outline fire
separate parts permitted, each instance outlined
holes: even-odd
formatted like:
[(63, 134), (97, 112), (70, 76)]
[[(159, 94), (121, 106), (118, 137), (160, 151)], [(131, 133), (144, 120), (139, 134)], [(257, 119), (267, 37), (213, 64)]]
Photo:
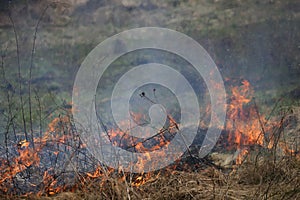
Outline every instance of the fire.
[[(63, 133), (65, 132), (70, 132), (70, 119), (69, 114), (65, 116), (60, 116), (55, 118), (49, 123), (47, 131), (40, 137), (35, 137), (32, 142), (26, 140), (22, 140), (15, 145), (16, 153), (10, 157), (7, 157), (7, 159), (0, 158), (0, 191), (8, 191), (10, 186), (10, 185), (14, 185), (14, 181), (18, 175), (23, 173), (26, 174), (28, 170), (33, 169), (38, 169), (41, 165), (42, 154), (44, 153), (45, 149), (49, 144), (58, 146), (61, 144), (65, 144), (72, 137)], [(45, 192), (49, 195), (58, 193), (64, 189), (63, 187), (57, 186), (57, 181), (54, 175), (51, 175), (52, 168), (46, 169), (42, 176), (42, 182), (45, 188), (36, 194), (41, 195)], [(59, 151), (52, 151), (53, 155), (57, 157), (59, 155)], [(27, 182), (33, 187), (41, 187), (38, 185), (33, 183)]]
[(136, 178), (135, 179), (131, 184), (131, 186), (138, 187), (145, 184), (145, 183), (150, 182), (153, 180), (156, 180), (160, 175), (159, 173), (155, 175), (156, 174), (150, 173), (147, 173), (143, 174), (139, 176)]
[(97, 166), (96, 170), (93, 172), (92, 173), (88, 172), (86, 173), (88, 177), (93, 179), (105, 176), (106, 175), (108, 175), (114, 172), (114, 170), (112, 169), (105, 169), (101, 166)]
[[(19, 146), (17, 150), (19, 154), (19, 156), (14, 158), (10, 163), (10, 166), (8, 165), (7, 166), (3, 165), (0, 167), (0, 171), (3, 172), (4, 172), (1, 180), (0, 179), (0, 184), (1, 184), (6, 181), (11, 179), (12, 177), (16, 176), (16, 174), (23, 171), (27, 168), (31, 166), (38, 166), (40, 160), (36, 151), (35, 151), (31, 148), (28, 147), (28, 143), (23, 141), (24, 143), (20, 145)], [(6, 160), (6, 162), (4, 163), (8, 164)]]
[[(229, 132), (229, 136), (228, 140), (232, 147), (236, 147), (237, 151), (240, 152), (236, 160), (236, 164), (240, 164), (243, 162), (244, 156), (248, 154), (250, 146), (258, 145), (267, 149), (272, 149), (276, 144), (274, 136), (274, 127), (279, 127), (278, 122), (270, 120), (268, 121), (265, 115), (261, 115), (259, 112), (253, 97), (254, 97), (254, 91), (250, 84), (246, 79), (241, 82), (241, 86), (235, 86), (231, 88), (231, 93), (232, 93), (228, 107), (226, 126), (226, 130)], [(294, 151), (289, 149), (281, 140), (277, 142), (278, 145), (286, 155), (291, 155)]]
[[(167, 115), (167, 126), (160, 129), (155, 135), (150, 137), (147, 139), (143, 139), (131, 136), (126, 132), (123, 131), (118, 128), (108, 130), (108, 135), (112, 144), (126, 149), (133, 150), (137, 152), (143, 152), (152, 151), (162, 148), (160, 147), (168, 146), (172, 137), (176, 134), (179, 129), (180, 124), (176, 122), (174, 118), (170, 115)], [(131, 116), (134, 116), (134, 119), (139, 120), (143, 120), (146, 118), (142, 115), (131, 112)], [(129, 121), (125, 120), (121, 123), (125, 123)], [(149, 133), (145, 133), (145, 135), (149, 135)]]
[(232, 95), (230, 101), (228, 108), (228, 117), (226, 127), (229, 133), (229, 143), (233, 143), (240, 152), (236, 160), (236, 164), (241, 164), (244, 156), (248, 152), (247, 148), (251, 145), (264, 145), (264, 132), (266, 127), (263, 127), (266, 120), (264, 116), (258, 117), (257, 110), (254, 104), (252, 99), (254, 95), (254, 91), (250, 84), (246, 79), (241, 82), (241, 86), (235, 86), (231, 88)]
[[(70, 160), (76, 157), (74, 152), (85, 150), (86, 146), (80, 142), (77, 133), (73, 130), (71, 118), (69, 112), (68, 114), (56, 117), (48, 124), (48, 128), (42, 136), (34, 138), (33, 141), (21, 140), (14, 145), (15, 154), (8, 158), (0, 158), (0, 191), (4, 192), (8, 192), (9, 188), (13, 186), (15, 178), (30, 169), (34, 169), (42, 168), (43, 164), (43, 153), (47, 152), (48, 157), (53, 156), (54, 160), (68, 152)], [(271, 149), (275, 143), (275, 138), (265, 133), (272, 133), (273, 122), (267, 123), (267, 119), (264, 115), (260, 115), (253, 99), (254, 91), (248, 80), (243, 80), (240, 86), (235, 86), (231, 88), (231, 96), (229, 100), (226, 125), (226, 130), (228, 133), (228, 142), (239, 154), (236, 159), (236, 164), (241, 164), (246, 156), (250, 151), (249, 147), (257, 145), (263, 147)], [(118, 182), (126, 182), (130, 186), (135, 187), (139, 187), (159, 177), (161, 173), (156, 174), (153, 172), (134, 174), (124, 173), (121, 168), (117, 171), (100, 165), (96, 166), (93, 162), (92, 170), (81, 172), (76, 172), (79, 178), (72, 188), (60, 183), (58, 173), (65, 173), (57, 171), (56, 163), (50, 167), (47, 166), (40, 172), (41, 184), (29, 183), (31, 187), (37, 188), (37, 195), (52, 195), (67, 190), (72, 190), (80, 185), (84, 185), (89, 181), (100, 180), (99, 185), (100, 189), (104, 187), (110, 177), (117, 177)], [(136, 153), (143, 153), (144, 157), (139, 157), (135, 164), (136, 167), (142, 170), (149, 165), (159, 161), (151, 157), (150, 151), (154, 151), (164, 147), (168, 147), (173, 136), (178, 132), (180, 125), (169, 113), (167, 117), (166, 125), (162, 128), (153, 136), (147, 139), (134, 137), (129, 134), (117, 128), (108, 130), (107, 134), (113, 145), (118, 146)], [(276, 141), (285, 154), (297, 154), (296, 150), (290, 149), (281, 141)], [(131, 116), (137, 122), (142, 122), (146, 120), (145, 116), (141, 114), (130, 112)], [(160, 156), (166, 159), (168, 155), (162, 152)], [(69, 160), (66, 160), (62, 167), (68, 166)], [(208, 112), (212, 111), (209, 105), (205, 110)], [(207, 127), (208, 125), (204, 123), (200, 126)], [(68, 167), (78, 168), (72, 164)], [(47, 149), (49, 146), (58, 148)], [(125, 119), (123, 123), (130, 123)], [(85, 157), (84, 159), (90, 159)]]

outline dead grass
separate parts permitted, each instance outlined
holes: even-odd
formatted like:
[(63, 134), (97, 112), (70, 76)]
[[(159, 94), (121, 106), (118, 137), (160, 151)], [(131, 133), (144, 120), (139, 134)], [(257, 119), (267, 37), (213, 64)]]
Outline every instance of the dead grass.
[(224, 199), (228, 200), (251, 199), (300, 199), (300, 161), (295, 157), (285, 157), (275, 161), (269, 158), (261, 162), (256, 163), (250, 162), (245, 162), (238, 167), (226, 172), (210, 167), (200, 172), (169, 171), (165, 171), (159, 174), (155, 174), (142, 185), (138, 187), (132, 185), (128, 180), (121, 177), (108, 177), (104, 182), (99, 178), (91, 180), (83, 185), (75, 191), (71, 192), (63, 192), (54, 196), (46, 197), (28, 196), (27, 199), (62, 200), (77, 200), (86, 199), (90, 200), (107, 199)]
[[(74, 186), (63, 189), (60, 193), (53, 195), (46, 190), (41, 192), (42, 196), (32, 194), (25, 196), (10, 196), (4, 194), (0, 195), (0, 199), (65, 200), (78, 200), (85, 199), (89, 200), (106, 199), (127, 199), (131, 200), (150, 199), (216, 199), (224, 200), (257, 199), (300, 199), (300, 160), (298, 147), (299, 141), (300, 120), (299, 109), (292, 108), (281, 121), (279, 128), (274, 129), (274, 136), (279, 138), (272, 148), (259, 147), (250, 149), (241, 165), (232, 165), (228, 169), (215, 167), (213, 165), (200, 168), (201, 163), (187, 164), (186, 167), (180, 168), (183, 171), (176, 170), (170, 168), (148, 174), (134, 174), (111, 171), (107, 173), (103, 170), (98, 177), (77, 172), (77, 181)], [(289, 147), (291, 153), (283, 152), (285, 146)], [(198, 165), (197, 172), (193, 172)]]
[[(294, 108), (290, 114), (286, 115), (287, 125), (282, 126), (278, 135), (280, 138), (277, 143), (278, 147), (274, 146), (270, 149), (261, 148), (253, 149), (245, 156), (244, 162), (240, 165), (232, 165), (231, 168), (224, 169), (215, 167), (206, 167), (202, 168), (198, 167), (198, 172), (193, 172), (198, 163), (194, 166), (187, 165), (182, 171), (167, 169), (149, 174), (138, 174), (120, 173), (114, 172), (105, 174), (104, 171), (100, 177), (92, 177), (85, 174), (78, 174), (78, 180), (75, 187), (66, 189), (62, 192), (51, 196), (43, 193), (43, 196), (29, 195), (25, 197), (7, 196), (0, 196), (0, 199), (30, 199), (34, 200), (38, 199), (47, 200), (78, 200), (85, 199), (89, 200), (108, 199), (127, 199), (131, 200), (150, 199), (218, 199), (222, 200), (259, 199), (280, 199), (284, 200), (295, 199), (300, 199), (300, 159), (297, 145), (299, 136), (299, 113)], [(282, 144), (292, 146), (294, 151), (288, 154), (277, 150), (283, 148)], [(296, 138), (289, 142), (291, 135)]]

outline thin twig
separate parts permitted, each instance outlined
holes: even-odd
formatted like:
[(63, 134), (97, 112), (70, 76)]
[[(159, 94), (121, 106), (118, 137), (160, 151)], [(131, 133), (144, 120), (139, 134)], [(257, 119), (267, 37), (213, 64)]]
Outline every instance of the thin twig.
[(20, 105), (21, 111), (21, 115), (23, 123), (23, 130), (25, 135), (25, 139), (28, 140), (28, 136), (27, 132), (25, 116), (24, 109), (24, 105), (22, 91), (22, 83), (21, 68), (20, 59), (19, 44), (18, 37), (14, 21), (11, 15), (11, 11), (9, 8), (8, 16), (12, 25), (15, 38), (17, 55), (18, 73), (19, 91)]
[[(42, 13), (39, 18), (35, 27), (35, 32), (34, 32), (32, 48), (31, 52), (30, 65), (29, 72), (28, 89), (28, 94), (29, 112), (30, 130), (31, 136), (32, 142), (33, 140), (33, 127), (32, 110), (32, 103), (31, 92), (32, 76), (32, 72), (33, 64), (35, 49), (36, 42), (36, 38), (38, 31), (39, 26), (41, 21), (45, 14), (47, 10), (51, 4), (48, 4), (44, 9)], [(34, 144), (33, 142), (33, 146), (34, 148)]]

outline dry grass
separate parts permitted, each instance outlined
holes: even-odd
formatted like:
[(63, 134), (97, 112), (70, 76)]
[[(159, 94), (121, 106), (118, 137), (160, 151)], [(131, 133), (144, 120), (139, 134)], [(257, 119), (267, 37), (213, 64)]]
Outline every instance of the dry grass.
[[(274, 130), (274, 137), (277, 133), (279, 139), (275, 146), (269, 149), (262, 147), (250, 150), (241, 165), (233, 165), (228, 169), (209, 166), (200, 169), (201, 163), (196, 163), (187, 165), (180, 171), (172, 169), (166, 169), (148, 174), (134, 174), (112, 171), (109, 172), (101, 171), (101, 176), (95, 177), (77, 172), (77, 180), (74, 187), (61, 190), (62, 192), (51, 196), (49, 192), (42, 192), (40, 197), (33, 193), (25, 197), (17, 196), (0, 196), (0, 199), (30, 199), (34, 200), (38, 199), (51, 200), (78, 200), (85, 199), (89, 200), (106, 199), (186, 199), (219, 199), (226, 200), (253, 199), (300, 199), (300, 159), (297, 144), (299, 144), (300, 116), (298, 110), (293, 109), (281, 122), (279, 128)], [(289, 146), (289, 149), (293, 149), (290, 154), (283, 152), (285, 146)], [(199, 172), (194, 172), (196, 166), (198, 166), (197, 171)], [(292, 135), (294, 139), (289, 141)]]
[(152, 174), (151, 178), (148, 178), (144, 184), (138, 187), (134, 186), (127, 178), (117, 177), (106, 177), (105, 181), (101, 180), (103, 177), (87, 181), (84, 185), (72, 192), (65, 192), (49, 197), (42, 197), (30, 196), (25, 198), (31, 199), (58, 200), (75, 200), (88, 199), (92, 200), (103, 199), (226, 199), (230, 200), (247, 199), (300, 199), (300, 161), (295, 157), (285, 157), (275, 161), (269, 157), (265, 160), (255, 163), (246, 161), (238, 167), (226, 172), (210, 167), (200, 172), (168, 171), (161, 172), (160, 174)]
[[(226, 200), (253, 199), (300, 199), (300, 159), (297, 144), (299, 143), (300, 117), (298, 110), (293, 109), (282, 122), (283, 128), (274, 130), (274, 134), (278, 132), (279, 141), (270, 150), (262, 147), (256, 149), (252, 149), (245, 157), (244, 162), (240, 165), (232, 165), (231, 168), (224, 169), (215, 167), (205, 167), (200, 169), (201, 164), (197, 163), (193, 166), (187, 164), (181, 171), (169, 169), (162, 170), (158, 172), (153, 172), (149, 174), (134, 174), (111, 171), (107, 173), (102, 172), (100, 177), (92, 177), (85, 174), (78, 174), (77, 182), (73, 188), (64, 189), (63, 192), (53, 195), (42, 193), (42, 197), (32, 194), (25, 197), (7, 196), (2, 196), (3, 199), (19, 199), (70, 200), (77, 200), (86, 199), (90, 200), (105, 199), (219, 199)], [(288, 154), (278, 150), (287, 145), (295, 151)], [(193, 172), (198, 165), (197, 172)], [(293, 136), (293, 140), (289, 141), (290, 137)]]

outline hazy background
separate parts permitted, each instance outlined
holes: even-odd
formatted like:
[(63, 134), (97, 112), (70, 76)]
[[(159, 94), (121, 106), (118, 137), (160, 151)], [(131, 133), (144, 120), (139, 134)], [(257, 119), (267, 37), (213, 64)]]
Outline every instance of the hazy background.
[[(300, 3), (296, 0), (176, 0), (159, 1), (155, 0), (72, 0), (51, 4), (51, 1), (31, 0), (24, 0), (8, 1), (2, 0), (0, 4), (0, 44), (3, 66), (1, 73), (5, 72), (6, 78), (11, 84), (4, 83), (2, 77), (0, 113), (1, 117), (1, 129), (5, 129), (7, 112), (6, 91), (10, 92), (15, 100), (14, 106), (16, 113), (20, 112), (18, 105), (17, 55), (14, 31), (9, 15), (14, 22), (19, 44), (19, 53), (23, 88), (21, 92), (25, 100), (25, 111), (28, 111), (27, 88), (33, 41), (36, 25), (40, 19), (37, 33), (33, 63), (32, 80), (32, 87), (35, 92), (33, 103), (35, 107), (37, 103), (35, 96), (37, 96), (42, 106), (42, 116), (46, 127), (48, 116), (59, 108), (65, 108), (71, 100), (73, 81), (82, 61), (93, 48), (107, 38), (122, 31), (137, 27), (154, 26), (168, 28), (184, 33), (199, 42), (209, 53), (219, 68), (225, 82), (226, 88), (230, 96), (230, 86), (239, 85), (241, 80), (247, 79), (254, 88), (257, 101), (261, 108), (272, 108), (279, 98), (284, 97), (287, 103), (297, 103), (300, 97), (300, 27)], [(34, 120), (38, 119), (38, 112), (33, 112)], [(20, 120), (20, 116), (16, 115), (17, 120)], [(22, 129), (20, 124), (17, 129)]]

